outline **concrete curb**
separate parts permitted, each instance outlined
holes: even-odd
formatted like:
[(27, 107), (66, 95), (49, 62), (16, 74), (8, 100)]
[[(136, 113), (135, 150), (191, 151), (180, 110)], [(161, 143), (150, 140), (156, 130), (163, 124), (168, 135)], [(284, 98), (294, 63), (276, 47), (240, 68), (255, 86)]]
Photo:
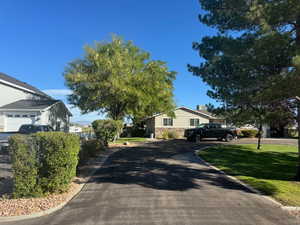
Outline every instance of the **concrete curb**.
[(80, 185), (77, 190), (62, 203), (57, 206), (40, 212), (34, 213), (28, 215), (14, 216), (0, 216), (0, 223), (3, 222), (7, 222), (24, 220), (31, 219), (35, 218), (40, 217), (51, 214), (61, 209), (66, 205), (74, 198), (80, 193), (83, 188), (88, 182), (98, 169), (100, 169), (107, 160), (109, 156), (122, 149), (122, 148), (116, 151), (107, 152), (106, 155), (99, 156), (99, 157), (103, 157), (99, 163), (99, 166), (96, 167), (91, 169), (91, 171), (88, 175), (86, 180), (81, 184)]
[(214, 166), (200, 157), (198, 154), (201, 150), (207, 149), (213, 147), (211, 146), (207, 146), (209, 147), (204, 147), (200, 149), (195, 151), (195, 154), (198, 159), (203, 163), (209, 167), (217, 171), (231, 180), (232, 180), (238, 183), (252, 192), (257, 194), (270, 201), (282, 209), (290, 212), (295, 211), (300, 212), (300, 207), (289, 206), (285, 206), (273, 198), (265, 195), (263, 193), (249, 185), (238, 179), (237, 178), (227, 174), (225, 172)]

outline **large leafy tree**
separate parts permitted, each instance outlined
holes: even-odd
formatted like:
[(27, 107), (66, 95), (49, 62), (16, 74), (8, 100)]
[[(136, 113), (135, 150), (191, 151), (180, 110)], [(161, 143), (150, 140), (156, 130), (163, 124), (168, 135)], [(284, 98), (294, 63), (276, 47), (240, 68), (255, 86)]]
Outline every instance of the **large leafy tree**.
[(150, 54), (140, 49), (130, 41), (125, 41), (119, 37), (114, 36), (111, 42), (107, 43), (101, 42), (97, 42), (94, 47), (88, 46), (85, 47), (85, 55), (83, 59), (76, 60), (70, 63), (66, 69), (64, 74), (67, 86), (73, 91), (68, 100), (73, 105), (78, 107), (85, 113), (96, 111), (107, 114), (107, 116), (115, 120), (121, 120), (125, 117), (130, 117), (136, 120), (159, 112), (168, 113), (174, 109), (175, 105), (173, 99), (173, 82), (177, 73), (168, 70), (165, 62), (150, 59)]
[[(202, 7), (205, 11), (199, 18), (201, 22), (211, 27), (216, 28), (219, 32), (217, 37), (207, 37), (203, 39), (201, 44), (194, 44), (194, 47), (206, 61), (198, 67), (189, 67), (194, 74), (202, 77), (204, 81), (211, 85), (212, 89), (209, 95), (224, 103), (224, 108), (229, 108), (234, 112), (241, 112), (242, 105), (246, 104), (256, 106), (266, 112), (261, 114), (266, 118), (271, 106), (276, 102), (288, 102), (300, 94), (300, 5), (298, 0), (199, 0)], [(300, 147), (299, 150), (299, 164), (297, 178), (300, 179)], [(298, 113), (298, 128), (300, 132), (300, 113)], [(240, 48), (242, 52), (240, 54), (236, 48)], [(226, 45), (231, 50), (225, 49)], [(293, 108), (289, 113), (293, 114)], [(245, 100), (241, 100), (243, 95)], [(250, 118), (246, 114), (246, 119)]]

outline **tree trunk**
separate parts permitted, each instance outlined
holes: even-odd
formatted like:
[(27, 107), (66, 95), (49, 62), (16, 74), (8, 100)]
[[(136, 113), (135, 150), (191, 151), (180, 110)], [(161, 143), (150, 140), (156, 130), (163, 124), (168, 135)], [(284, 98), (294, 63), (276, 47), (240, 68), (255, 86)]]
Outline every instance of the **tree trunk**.
[(260, 122), (259, 127), (258, 133), (258, 137), (257, 150), (260, 150), (261, 148), (261, 144), (262, 130), (262, 122)]

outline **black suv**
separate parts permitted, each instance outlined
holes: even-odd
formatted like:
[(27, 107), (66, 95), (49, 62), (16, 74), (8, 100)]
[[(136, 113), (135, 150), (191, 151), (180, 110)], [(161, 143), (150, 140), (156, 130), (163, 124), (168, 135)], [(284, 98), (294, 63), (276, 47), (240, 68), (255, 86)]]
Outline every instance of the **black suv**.
[(40, 132), (47, 132), (54, 131), (52, 127), (47, 125), (35, 125), (29, 124), (25, 124), (21, 126), (18, 133), (24, 134), (28, 134)]
[(209, 123), (207, 124), (200, 124), (197, 128), (189, 129), (185, 130), (184, 136), (186, 137), (188, 141), (199, 141), (203, 138), (216, 138), (219, 140), (224, 140), (228, 142), (232, 140), (237, 137), (237, 133), (235, 128), (222, 128), (222, 124), (213, 123)]

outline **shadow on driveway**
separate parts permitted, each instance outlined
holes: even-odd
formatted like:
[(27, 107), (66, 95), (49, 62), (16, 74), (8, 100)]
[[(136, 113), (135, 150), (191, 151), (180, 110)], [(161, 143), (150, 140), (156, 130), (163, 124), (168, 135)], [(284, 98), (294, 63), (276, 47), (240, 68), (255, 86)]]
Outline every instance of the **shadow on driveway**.
[[(210, 142), (198, 144), (189, 143), (183, 140), (176, 140), (174, 141), (166, 141), (148, 144), (148, 145), (129, 148), (120, 151), (112, 155), (107, 161), (102, 169), (99, 170), (89, 182), (98, 183), (135, 184), (149, 188), (174, 191), (183, 191), (191, 189), (197, 189), (201, 188), (201, 183), (205, 182), (213, 185), (228, 189), (233, 189), (242, 190), (249, 193), (250, 191), (237, 183), (229, 180), (221, 176), (219, 172), (208, 167), (191, 167), (190, 164), (179, 163), (172, 160), (173, 156), (178, 154), (189, 153), (193, 154), (194, 150), (207, 146), (216, 144)], [(197, 180), (202, 180), (202, 182), (197, 182)]]

